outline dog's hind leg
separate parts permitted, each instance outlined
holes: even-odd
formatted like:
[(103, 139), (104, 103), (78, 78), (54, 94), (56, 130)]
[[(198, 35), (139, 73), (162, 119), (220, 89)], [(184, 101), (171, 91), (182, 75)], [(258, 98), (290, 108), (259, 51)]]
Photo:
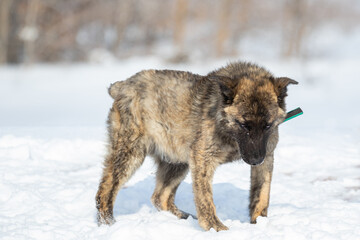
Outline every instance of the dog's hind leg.
[(97, 217), (98, 225), (105, 224), (111, 224), (115, 222), (113, 215), (113, 207), (116, 196), (121, 186), (128, 181), (128, 180), (141, 165), (144, 160), (146, 152), (145, 148), (141, 140), (141, 134), (134, 124), (131, 124), (131, 121), (127, 121), (126, 127), (120, 125), (120, 115), (118, 110), (114, 107), (110, 110), (109, 119), (109, 129), (110, 145), (108, 149), (108, 153), (104, 163), (103, 174), (96, 197), (96, 206), (98, 210)]
[(263, 164), (251, 167), (251, 178), (250, 201), (249, 207), (250, 213), (250, 218), (251, 223), (256, 223), (256, 219), (258, 216), (262, 216), (266, 217), (269, 204), (270, 191), (271, 179), (272, 179), (273, 163), (274, 159), (273, 152), (265, 157)]
[[(161, 160), (160, 158), (156, 158), (156, 160), (158, 167), (156, 178), (156, 187), (151, 199), (155, 207), (159, 210), (169, 211), (175, 215), (179, 218), (184, 219), (188, 218), (190, 214), (189, 214), (178, 209), (174, 202), (175, 198), (176, 191), (181, 182), (186, 176), (188, 172), (188, 164), (184, 163), (175, 164), (171, 164)], [(197, 217), (191, 215), (195, 218)]]

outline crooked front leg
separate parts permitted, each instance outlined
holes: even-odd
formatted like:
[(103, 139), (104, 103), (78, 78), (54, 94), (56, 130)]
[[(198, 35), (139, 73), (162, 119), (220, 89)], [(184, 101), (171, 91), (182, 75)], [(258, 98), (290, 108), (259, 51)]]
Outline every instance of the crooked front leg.
[(209, 230), (212, 228), (218, 231), (225, 230), (229, 229), (220, 221), (216, 215), (216, 209), (213, 200), (212, 183), (215, 167), (211, 160), (203, 158), (203, 157), (198, 155), (197, 159), (193, 159), (192, 163), (190, 164), (191, 168), (195, 201), (199, 225), (205, 230)]
[(274, 158), (273, 153), (266, 156), (263, 164), (251, 167), (251, 180), (250, 199), (250, 203), (249, 207), (250, 213), (251, 223), (256, 223), (256, 218), (259, 216), (267, 216), (267, 212), (269, 204), (270, 188), (272, 176)]

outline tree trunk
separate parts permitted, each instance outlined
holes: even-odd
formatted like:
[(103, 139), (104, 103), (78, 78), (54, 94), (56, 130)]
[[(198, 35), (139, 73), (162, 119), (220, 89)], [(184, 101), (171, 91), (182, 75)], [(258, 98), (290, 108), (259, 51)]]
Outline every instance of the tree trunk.
[(216, 53), (218, 58), (224, 54), (224, 47), (226, 40), (229, 38), (230, 32), (229, 24), (230, 25), (231, 8), (233, 4), (233, 0), (223, 0), (221, 5), (220, 16), (217, 34), (216, 39)]
[(284, 57), (296, 56), (297, 57), (301, 55), (302, 51), (302, 47), (304, 40), (306, 32), (307, 27), (306, 20), (306, 12), (307, 10), (306, 1), (302, 0), (292, 0), (285, 5), (285, 17), (283, 21), (283, 48), (282, 52)]
[(9, 20), (10, 6), (11, 0), (1, 0), (0, 3), (0, 64), (4, 64), (8, 62), (7, 59), (8, 40), (9, 38)]
[(187, 0), (178, 0), (176, 1), (175, 12), (175, 16), (174, 37), (174, 42), (177, 47), (182, 51), (183, 50), (183, 46), (184, 38), (186, 27), (187, 5), (188, 5)]
[[(28, 34), (28, 37), (23, 38), (24, 42), (24, 48), (25, 64), (30, 64), (34, 62), (35, 58), (36, 58), (34, 48), (35, 50), (35, 42), (37, 37), (38, 31), (38, 27), (36, 21), (39, 8), (40, 4), (39, 0), (28, 0), (28, 4), (25, 21), (25, 25), (23, 31), (28, 31), (28, 33), (24, 33), (25, 35)], [(34, 34), (31, 36), (29, 35)]]

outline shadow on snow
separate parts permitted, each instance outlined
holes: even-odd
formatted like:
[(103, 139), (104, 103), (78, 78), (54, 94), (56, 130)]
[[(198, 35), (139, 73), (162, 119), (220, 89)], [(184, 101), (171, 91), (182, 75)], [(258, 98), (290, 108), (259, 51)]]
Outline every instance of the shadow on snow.
[[(220, 219), (225, 220), (229, 219), (232, 220), (239, 220), (242, 222), (248, 222), (249, 220), (248, 214), (249, 194), (247, 190), (240, 189), (229, 183), (219, 183), (213, 185), (214, 200), (217, 210), (217, 214)], [(155, 186), (155, 181), (154, 177), (147, 177), (147, 178), (131, 186), (121, 189), (118, 193), (114, 208), (114, 214), (115, 218), (120, 215), (124, 215), (137, 213), (144, 205), (155, 211), (155, 209), (150, 200), (152, 194)], [(182, 182), (177, 192), (175, 200), (176, 205), (183, 211), (196, 215), (196, 212), (191, 184), (184, 182)]]

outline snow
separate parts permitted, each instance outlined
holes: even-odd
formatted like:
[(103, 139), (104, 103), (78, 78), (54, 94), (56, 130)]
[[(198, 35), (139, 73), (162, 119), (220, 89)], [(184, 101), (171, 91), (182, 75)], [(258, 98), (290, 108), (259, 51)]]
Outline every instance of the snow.
[[(151, 68), (166, 68), (186, 70), (204, 74), (227, 63), (225, 59), (206, 62), (196, 62), (185, 65), (169, 65), (156, 58), (133, 58), (122, 62), (102, 65), (89, 64), (75, 65), (38, 65), (31, 67), (0, 67), (0, 239), (7, 239), (215, 239), (360, 239), (360, 120), (358, 91), (360, 84), (356, 81), (360, 73), (357, 59), (313, 59), (306, 62), (296, 61), (268, 60), (252, 58), (248, 59), (265, 66), (278, 76), (287, 76), (299, 80), (300, 86), (289, 86), (288, 111), (299, 106), (305, 111), (303, 115), (283, 124), (280, 129), (280, 141), (275, 154), (275, 166), (271, 190), (269, 213), (267, 218), (259, 217), (256, 225), (250, 224), (248, 214), (249, 166), (241, 162), (224, 165), (217, 169), (214, 179), (214, 198), (218, 216), (231, 230), (217, 233), (213, 230), (206, 232), (202, 230), (195, 219), (179, 220), (168, 212), (158, 212), (151, 204), (150, 199), (155, 183), (154, 176), (155, 168), (151, 159), (147, 158), (144, 164), (119, 193), (115, 203), (114, 214), (117, 221), (114, 225), (98, 227), (95, 220), (95, 197), (101, 173), (106, 144), (106, 114), (112, 102), (106, 90), (111, 82), (123, 80), (142, 69)], [(188, 175), (177, 192), (176, 203), (183, 210), (195, 214), (195, 209), (190, 177)]]

